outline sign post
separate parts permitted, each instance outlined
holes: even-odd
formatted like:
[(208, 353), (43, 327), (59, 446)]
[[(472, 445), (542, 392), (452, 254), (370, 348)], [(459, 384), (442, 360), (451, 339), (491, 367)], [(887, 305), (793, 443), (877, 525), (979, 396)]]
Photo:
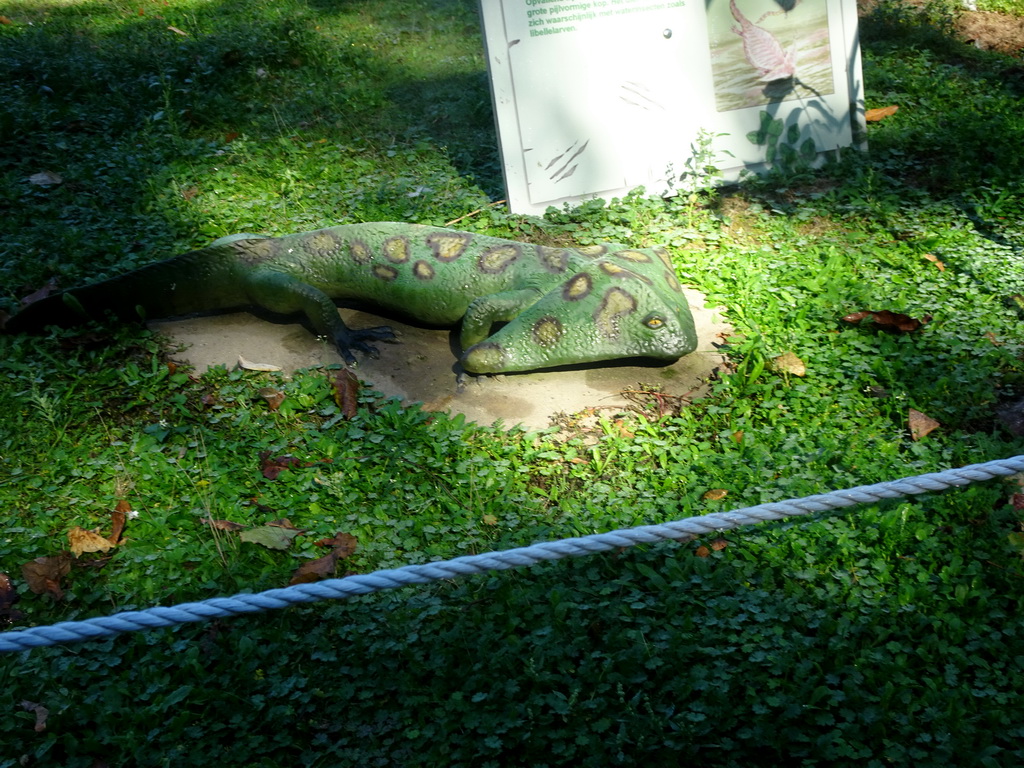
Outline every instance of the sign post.
[(736, 180), (744, 170), (758, 171), (771, 166), (787, 168), (819, 162), (823, 155), (855, 144), (863, 135), (863, 93), (855, 0), (481, 0), (484, 36), (509, 206), (515, 212), (540, 214), (550, 207), (597, 197), (620, 196), (641, 185), (651, 193), (669, 194), (701, 180), (704, 167), (715, 166), (726, 180)]

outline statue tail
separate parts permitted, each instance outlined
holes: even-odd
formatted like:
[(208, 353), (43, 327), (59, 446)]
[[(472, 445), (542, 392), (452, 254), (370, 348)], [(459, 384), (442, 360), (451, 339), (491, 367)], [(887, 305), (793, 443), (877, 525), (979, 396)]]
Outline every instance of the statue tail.
[(111, 279), (61, 292), (32, 303), (12, 316), (3, 327), (7, 333), (40, 332), (48, 326), (70, 327), (92, 320), (102, 320), (108, 313), (123, 321), (136, 321), (241, 307), (247, 303), (240, 263), (231, 245), (221, 245), (190, 252), (167, 260), (154, 263)]

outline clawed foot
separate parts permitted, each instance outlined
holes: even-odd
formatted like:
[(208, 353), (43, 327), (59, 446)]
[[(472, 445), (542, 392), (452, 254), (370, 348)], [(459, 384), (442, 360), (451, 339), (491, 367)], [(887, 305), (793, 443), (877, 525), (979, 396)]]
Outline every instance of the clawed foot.
[(485, 387), (488, 380), (503, 380), (503, 375), (483, 374), (472, 374), (460, 368), (456, 373), (456, 394), (463, 394), (466, 390), (467, 386), (471, 384), (479, 388)]
[(337, 334), (335, 338), (336, 347), (347, 364), (353, 366), (357, 364), (357, 360), (353, 354), (353, 350), (363, 353), (373, 359), (377, 359), (379, 354), (375, 345), (366, 342), (373, 341), (393, 341), (397, 338), (394, 330), (388, 326), (375, 327), (355, 330), (346, 329), (344, 333)]

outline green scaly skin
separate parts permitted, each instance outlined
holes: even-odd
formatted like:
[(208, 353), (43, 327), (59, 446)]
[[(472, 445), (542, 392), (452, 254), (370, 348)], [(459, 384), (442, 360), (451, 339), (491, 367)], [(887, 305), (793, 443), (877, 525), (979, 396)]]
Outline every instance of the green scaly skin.
[(668, 257), (662, 249), (631, 249), (618, 244), (573, 249), (538, 246), (441, 228), (401, 223), (369, 223), (345, 225), (275, 238), (239, 234), (217, 240), (208, 247), (159, 262), (112, 279), (56, 294), (30, 305), (7, 321), (7, 332), (38, 331), (49, 325), (71, 325), (112, 312), (122, 319), (150, 319), (255, 306), (278, 314), (303, 313), (315, 332), (332, 340), (349, 365), (355, 362), (353, 350), (375, 354), (370, 342), (394, 338), (390, 327), (350, 330), (340, 319), (334, 300), (351, 300), (403, 314), (428, 325), (451, 326), (461, 321), (462, 368), (469, 373), (511, 372), (632, 357), (672, 361), (695, 350), (697, 340), (692, 317)]

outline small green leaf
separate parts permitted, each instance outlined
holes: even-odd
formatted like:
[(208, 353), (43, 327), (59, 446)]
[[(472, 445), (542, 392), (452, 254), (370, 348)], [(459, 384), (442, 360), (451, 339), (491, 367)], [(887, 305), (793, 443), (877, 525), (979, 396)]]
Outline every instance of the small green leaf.
[(300, 530), (271, 526), (264, 526), (243, 531), (240, 535), (240, 540), (258, 544), (268, 548), (282, 550), (287, 549), (296, 536), (300, 534)]
[(639, 572), (645, 576), (657, 587), (661, 589), (667, 589), (669, 585), (666, 579), (659, 573), (644, 563), (637, 563), (636, 567)]

